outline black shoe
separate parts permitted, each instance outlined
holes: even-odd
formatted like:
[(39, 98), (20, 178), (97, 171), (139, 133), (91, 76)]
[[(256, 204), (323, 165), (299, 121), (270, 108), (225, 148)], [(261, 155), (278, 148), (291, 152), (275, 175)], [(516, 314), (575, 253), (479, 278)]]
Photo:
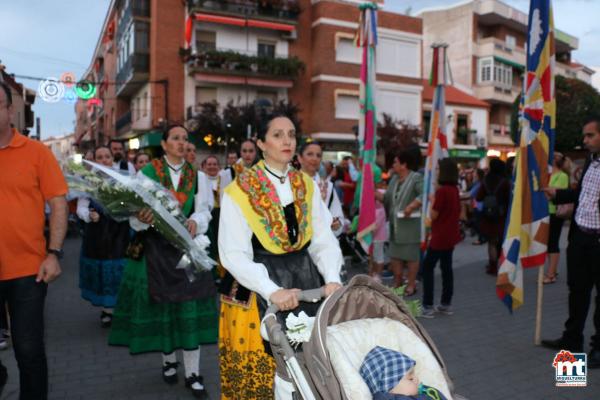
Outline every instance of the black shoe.
[[(206, 399), (208, 398), (207, 393), (204, 387), (203, 382), (203, 377), (195, 374), (193, 374), (189, 377), (185, 377), (185, 386), (189, 388), (192, 392), (193, 396), (200, 399)], [(195, 383), (199, 383), (203, 387), (200, 389), (196, 389), (191, 386)]]
[(179, 362), (166, 362), (163, 366), (163, 379), (165, 383), (172, 385), (177, 383), (178, 381), (178, 377), (177, 373), (170, 375), (165, 375), (165, 374), (168, 370), (173, 369), (177, 370), (178, 366), (179, 366)]
[(567, 350), (573, 353), (579, 353), (583, 352), (583, 345), (574, 345), (567, 343), (562, 337), (555, 340), (541, 340), (541, 346), (555, 350)]
[(5, 385), (6, 385), (8, 378), (7, 370), (0, 362), (0, 396), (1, 396)]
[(587, 367), (591, 369), (595, 369), (600, 368), (600, 350), (594, 349), (593, 348), (588, 355), (587, 360)]
[(104, 328), (108, 328), (110, 327), (112, 323), (112, 319), (113, 315), (102, 310), (100, 318), (101, 320), (101, 326)]

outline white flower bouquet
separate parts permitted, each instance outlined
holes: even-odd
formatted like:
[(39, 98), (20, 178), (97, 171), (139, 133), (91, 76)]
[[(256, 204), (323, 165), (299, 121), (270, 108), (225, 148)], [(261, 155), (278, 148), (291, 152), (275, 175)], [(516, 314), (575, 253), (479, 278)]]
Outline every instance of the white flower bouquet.
[(86, 196), (91, 198), (102, 207), (102, 211), (117, 221), (123, 221), (145, 208), (150, 208), (153, 213), (153, 222), (152, 227), (174, 246), (185, 253), (176, 268), (185, 269), (189, 279), (194, 280), (194, 273), (212, 269), (216, 263), (207, 254), (206, 250), (211, 241), (204, 235), (198, 235), (194, 239), (184, 226), (186, 219), (182, 213), (178, 202), (171, 192), (158, 183), (146, 177), (140, 176), (133, 177), (125, 176), (107, 167), (87, 161), (83, 161), (91, 166), (91, 170), (86, 169), (82, 164), (71, 162), (66, 165), (67, 172), (66, 177), (70, 190), (73, 194)]

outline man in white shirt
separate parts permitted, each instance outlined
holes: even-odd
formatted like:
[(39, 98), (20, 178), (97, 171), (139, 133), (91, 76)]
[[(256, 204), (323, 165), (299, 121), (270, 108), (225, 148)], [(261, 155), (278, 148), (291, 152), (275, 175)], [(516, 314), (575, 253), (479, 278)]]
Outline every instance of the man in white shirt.
[(113, 169), (120, 171), (127, 171), (128, 175), (132, 176), (136, 173), (134, 165), (128, 161), (126, 157), (125, 158), (124, 146), (122, 142), (114, 139), (109, 140), (109, 147), (113, 156)]
[(576, 189), (568, 189), (558, 190), (554, 188), (548, 188), (544, 189), (549, 198), (556, 204), (574, 203), (574, 212), (569, 233), (569, 242), (567, 250), (567, 282), (569, 289), (569, 317), (565, 324), (565, 329), (562, 336), (555, 340), (542, 340), (543, 346), (557, 350), (565, 349), (574, 352), (583, 352), (583, 345), (584, 339), (583, 332), (590, 304), (593, 288), (596, 287), (595, 308), (593, 320), (595, 327), (595, 334), (591, 339), (591, 350), (587, 358), (587, 368), (600, 368), (600, 157), (600, 116), (588, 118), (583, 128), (584, 144), (591, 154), (587, 160), (580, 180)]

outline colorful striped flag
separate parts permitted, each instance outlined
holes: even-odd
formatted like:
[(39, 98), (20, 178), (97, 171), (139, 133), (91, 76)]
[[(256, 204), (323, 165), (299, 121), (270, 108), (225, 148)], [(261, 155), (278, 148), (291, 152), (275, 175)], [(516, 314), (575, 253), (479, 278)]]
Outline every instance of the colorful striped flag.
[(423, 204), (422, 209), (424, 210), (421, 221), (421, 246), (424, 251), (428, 243), (428, 229), (431, 224), (431, 205), (430, 196), (434, 194), (438, 174), (437, 167), (440, 159), (448, 157), (447, 137), (445, 131), (446, 118), (445, 113), (445, 85), (447, 81), (447, 72), (446, 45), (433, 45), (433, 57), (432, 68), (430, 78), (430, 85), (435, 86), (430, 124), (428, 140), (428, 148), (425, 169), (423, 197)]
[(360, 15), (358, 31), (356, 37), (356, 45), (362, 48), (362, 62), (360, 76), (360, 92), (359, 149), (360, 158), (359, 165), (361, 172), (361, 179), (357, 237), (365, 251), (369, 251), (373, 241), (373, 233), (375, 229), (375, 198), (374, 175), (373, 170), (376, 158), (376, 136), (377, 118), (375, 102), (376, 76), (375, 62), (376, 58), (377, 34), (377, 5), (373, 3), (365, 3), (360, 5)]
[(547, 185), (552, 165), (555, 130), (555, 112), (556, 108), (554, 79), (555, 63), (553, 16), (550, 0), (532, 0), (530, 4), (528, 37), (526, 50), (527, 66), (523, 90), (523, 106), (520, 116), (520, 141), (515, 163), (514, 184), (497, 281), (497, 295), (507, 306), (511, 312), (523, 304), (523, 268), (541, 267), (545, 264), (549, 226), (548, 202), (542, 190)]

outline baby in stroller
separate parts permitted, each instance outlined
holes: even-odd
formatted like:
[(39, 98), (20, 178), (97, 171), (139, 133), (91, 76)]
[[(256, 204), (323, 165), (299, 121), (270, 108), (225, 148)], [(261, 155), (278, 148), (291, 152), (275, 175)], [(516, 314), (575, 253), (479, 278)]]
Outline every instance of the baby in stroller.
[[(372, 399), (374, 394), (378, 396), (394, 395), (387, 392), (406, 376), (406, 381), (412, 377), (410, 370), (414, 368), (414, 375), (433, 387), (420, 387), (434, 398), (411, 393), (417, 399), (457, 400), (461, 398), (455, 394), (443, 360), (433, 341), (422, 326), (413, 318), (404, 302), (389, 289), (365, 275), (356, 275), (347, 285), (322, 301), (316, 316), (309, 340), (302, 344), (302, 351), (296, 352), (292, 349), (277, 318), (268, 309), (263, 320), (278, 369), (276, 374), (295, 388), (298, 398), (306, 400), (363, 400)], [(378, 347), (393, 350), (397, 360), (401, 354), (411, 367), (403, 368), (405, 372), (392, 378), (395, 382), (378, 394), (379, 390), (373, 391), (361, 376), (360, 369), (368, 354)], [(300, 301), (313, 301), (320, 297), (304, 292), (299, 293)], [(378, 371), (383, 367), (380, 363), (372, 369)], [(434, 392), (440, 392), (436, 398)], [(405, 395), (402, 399), (411, 399)], [(381, 397), (385, 399), (396, 397)]]
[(415, 361), (403, 353), (382, 347), (376, 346), (368, 353), (363, 362), (359, 371), (361, 376), (369, 388), (374, 400), (406, 400), (410, 399), (425, 400), (447, 400), (437, 389), (421, 384), (415, 373)]

